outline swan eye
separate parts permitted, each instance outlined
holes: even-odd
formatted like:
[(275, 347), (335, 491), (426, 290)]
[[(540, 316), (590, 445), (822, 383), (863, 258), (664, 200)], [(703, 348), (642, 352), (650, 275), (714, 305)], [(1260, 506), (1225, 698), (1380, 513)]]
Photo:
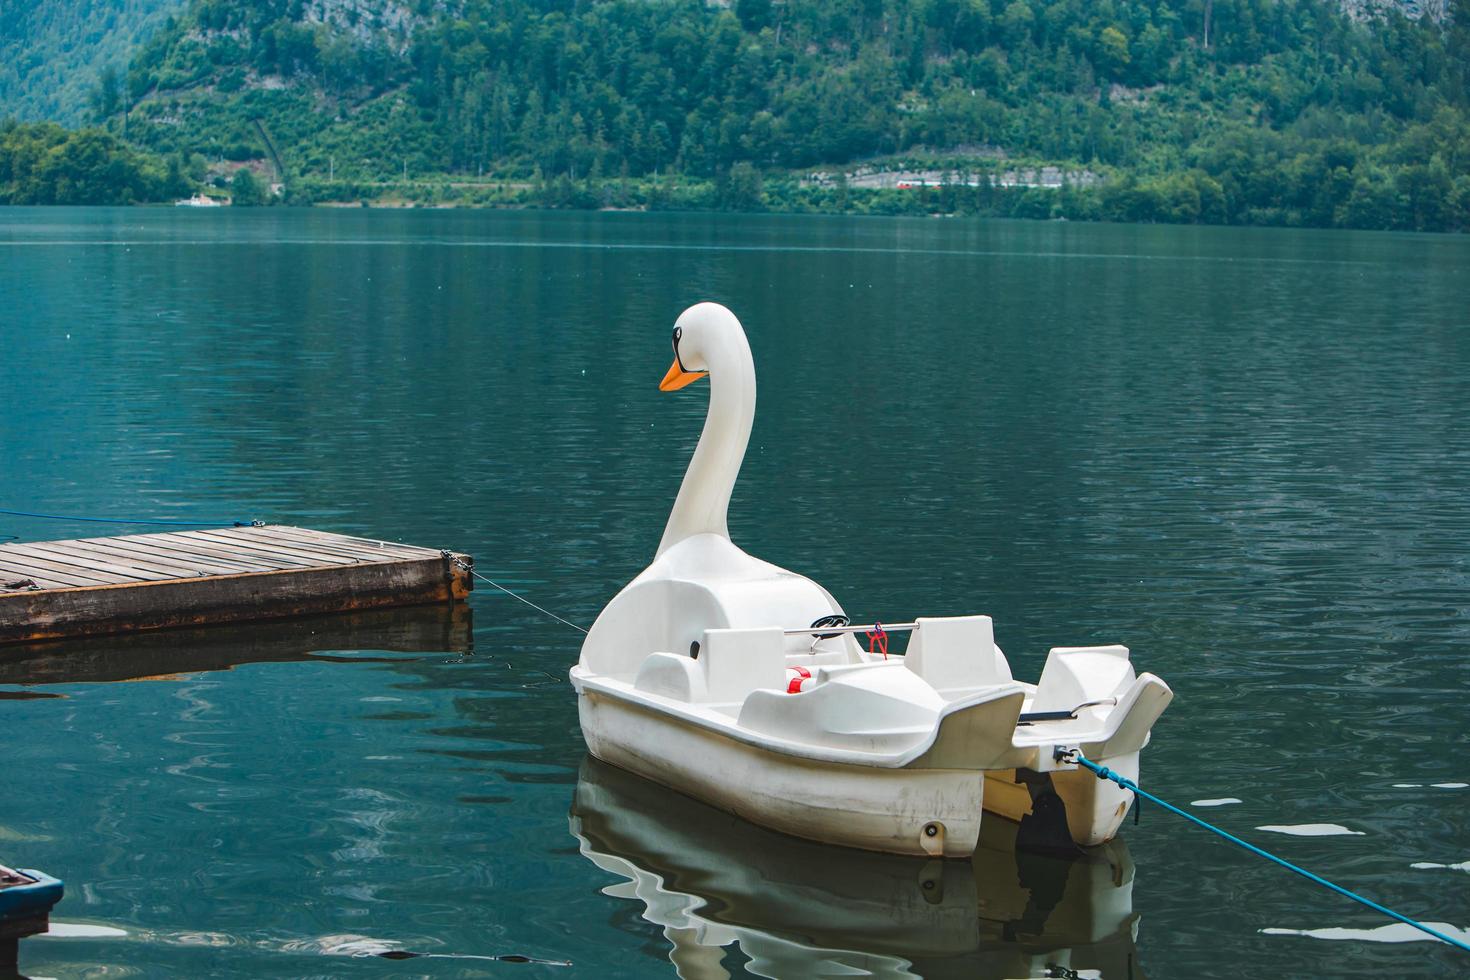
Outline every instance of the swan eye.
[(672, 343), (675, 355), (675, 359), (679, 366), (681, 371), (685, 370), (682, 364), (682, 360), (679, 353), (679, 343), (682, 336), (682, 327), (674, 326), (672, 336)]

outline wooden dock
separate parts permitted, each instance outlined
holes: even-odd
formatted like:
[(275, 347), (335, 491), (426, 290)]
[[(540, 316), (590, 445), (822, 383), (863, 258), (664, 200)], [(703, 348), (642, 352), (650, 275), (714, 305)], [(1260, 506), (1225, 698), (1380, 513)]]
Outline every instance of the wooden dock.
[(465, 598), (473, 588), (469, 557), (426, 548), (281, 525), (267, 525), (55, 541), (0, 543), (0, 644), (418, 604), (452, 602)]

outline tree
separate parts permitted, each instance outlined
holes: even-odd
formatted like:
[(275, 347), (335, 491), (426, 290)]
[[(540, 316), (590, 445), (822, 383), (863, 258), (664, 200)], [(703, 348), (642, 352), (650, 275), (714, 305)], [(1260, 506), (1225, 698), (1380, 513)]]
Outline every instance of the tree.
[(167, 161), (163, 190), (165, 194), (171, 197), (178, 198), (189, 196), (193, 193), (193, 186), (186, 172), (187, 162), (181, 153), (170, 155)]
[(772, 9), (772, 0), (736, 0), (735, 9), (736, 15), (744, 29), (751, 32), (757, 32), (770, 24)]
[(1335, 222), (1346, 227), (1364, 229), (1387, 229), (1393, 227), (1395, 215), (1400, 209), (1396, 196), (1385, 175), (1375, 169), (1366, 169), (1358, 176), (1346, 202), (1338, 210)]
[(53, 124), (21, 124), (13, 123), (0, 124), (0, 204), (58, 204), (77, 205), (122, 204), (160, 199), (162, 192), (158, 161), (135, 152), (101, 129), (84, 129), (71, 134)]
[(1113, 80), (1121, 80), (1131, 60), (1128, 37), (1116, 27), (1108, 26), (1099, 34), (1096, 52), (1098, 67), (1106, 76)]
[(727, 174), (721, 196), (723, 206), (729, 210), (744, 211), (759, 210), (763, 203), (762, 179), (760, 172), (747, 162), (741, 162), (734, 165)]
[(1002, 29), (1007, 41), (1014, 46), (1028, 41), (1035, 22), (1033, 9), (1023, 0), (1013, 0), (1005, 9), (1001, 19)]
[(264, 195), (262, 186), (253, 173), (248, 167), (242, 167), (235, 172), (230, 184), (232, 205), (247, 207), (258, 206), (264, 203)]
[(117, 68), (110, 64), (105, 66), (100, 74), (98, 83), (92, 97), (92, 105), (96, 121), (103, 122), (118, 112), (122, 104), (122, 81)]

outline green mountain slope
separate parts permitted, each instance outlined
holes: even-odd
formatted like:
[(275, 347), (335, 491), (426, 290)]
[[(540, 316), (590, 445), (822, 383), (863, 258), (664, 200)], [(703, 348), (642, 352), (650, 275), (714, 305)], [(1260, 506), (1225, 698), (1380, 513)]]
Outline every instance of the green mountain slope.
[(122, 72), (137, 45), (167, 25), (168, 14), (182, 12), (188, 0), (0, 0), (0, 118), (10, 117), (25, 120), (51, 120), (75, 125), (91, 117), (90, 101), (106, 66)]
[[(736, 0), (730, 6), (676, 0), (193, 0), (186, 15), (135, 53), (127, 88), (140, 100), (129, 118), (129, 136), (155, 150), (240, 160), (265, 157), (262, 124), (278, 149), (293, 188), (313, 195), (360, 194), (377, 184), (445, 175), (467, 186), (482, 180), (523, 181), (545, 200), (605, 204), (601, 184), (671, 174), (720, 188), (720, 202), (741, 206), (910, 208), (1137, 219), (1447, 229), (1470, 225), (1470, 9), (1452, 0), (1445, 22), (1406, 19), (1391, 5), (1358, 4), (1359, 22), (1319, 0)], [(847, 175), (859, 165), (948, 173), (940, 193), (863, 192)], [(1019, 164), (1057, 163), (1078, 176), (1060, 190), (1014, 187)]]

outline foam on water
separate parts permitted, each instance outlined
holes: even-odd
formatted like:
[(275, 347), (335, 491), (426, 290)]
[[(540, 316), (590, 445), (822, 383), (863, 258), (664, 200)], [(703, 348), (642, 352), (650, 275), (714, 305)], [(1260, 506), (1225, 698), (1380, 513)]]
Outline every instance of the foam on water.
[(31, 841), (40, 842), (53, 840), (52, 835), (38, 834), (16, 829), (0, 824), (0, 841), (9, 842), (27, 842)]
[[(1441, 942), (1433, 937), (1405, 923), (1394, 922), (1371, 929), (1338, 927), (1310, 929), (1264, 928), (1259, 932), (1272, 935), (1297, 935), (1320, 939), (1378, 942), (1382, 943), (1429, 942)], [(1443, 922), (1428, 922), (1424, 924), (1449, 937), (1464, 941), (1470, 941), (1470, 930), (1459, 928)]]
[(1227, 797), (1228, 798), (1208, 799), (1192, 801), (1190, 805), (1197, 807), (1213, 807), (1234, 804), (1238, 804), (1242, 802), (1239, 798)]
[(321, 937), (288, 941), (281, 946), (282, 950), (289, 952), (309, 952), (340, 956), (360, 957), (381, 956), (401, 949), (402, 944), (396, 941), (384, 940), (357, 934), (338, 934)]
[(1466, 861), (1460, 863), (1450, 864), (1446, 864), (1431, 862), (1416, 862), (1410, 866), (1415, 869), (1435, 869), (1456, 870), (1470, 872), (1470, 861)]
[(1338, 824), (1323, 824), (1281, 825), (1266, 825), (1257, 827), (1258, 830), (1296, 836), (1343, 836), (1348, 835), (1363, 836), (1365, 832), (1352, 830)]
[(123, 937), (129, 935), (125, 930), (113, 927), (88, 923), (75, 923), (51, 921), (47, 932), (41, 935), (50, 937), (67, 938), (110, 938)]

